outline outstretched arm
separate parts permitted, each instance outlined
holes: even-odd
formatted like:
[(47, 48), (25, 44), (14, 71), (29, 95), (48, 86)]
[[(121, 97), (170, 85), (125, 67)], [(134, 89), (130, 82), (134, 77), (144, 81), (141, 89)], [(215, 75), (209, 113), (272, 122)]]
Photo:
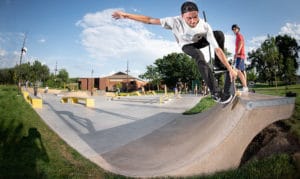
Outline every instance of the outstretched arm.
[(235, 80), (236, 76), (237, 76), (237, 72), (232, 68), (227, 59), (222, 49), (220, 48), (215, 48), (215, 52), (218, 57), (224, 66), (226, 67), (230, 74), (231, 80), (231, 81)]
[(160, 25), (161, 23), (160, 24), (160, 19), (156, 18), (149, 17), (149, 16), (134, 14), (127, 13), (122, 11), (115, 11), (112, 15), (113, 18), (118, 19), (129, 19), (141, 22), (143, 23), (150, 24)]

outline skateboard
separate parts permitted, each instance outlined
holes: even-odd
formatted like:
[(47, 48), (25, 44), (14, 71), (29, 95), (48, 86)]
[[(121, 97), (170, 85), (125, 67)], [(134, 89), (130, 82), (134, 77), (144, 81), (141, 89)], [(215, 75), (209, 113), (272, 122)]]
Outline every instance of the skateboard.
[(227, 104), (232, 104), (231, 109), (232, 110), (235, 108), (238, 103), (240, 98), (236, 90), (235, 88), (235, 93), (232, 100)]
[(236, 105), (237, 104), (239, 99), (238, 96), (239, 96), (237, 90), (236, 91), (235, 81), (233, 81), (232, 83), (231, 81), (230, 88), (230, 94), (233, 96), (229, 103), (223, 104), (224, 108), (225, 107), (228, 105), (233, 103), (232, 108), (233, 109)]
[[(230, 94), (234, 97), (230, 100), (231, 101), (225, 104), (223, 104), (225, 108), (226, 105), (227, 107), (227, 105), (232, 103), (236, 98), (237, 94), (236, 95), (236, 90), (235, 81), (231, 82), (230, 85), (229, 90)], [(221, 76), (222, 75), (228, 72), (226, 71), (228, 70), (223, 70), (224, 69), (220, 70), (213, 70), (214, 75), (218, 82)], [(220, 87), (220, 86), (219, 82), (218, 85), (222, 92), (224, 89), (224, 87)]]
[(237, 90), (236, 87), (235, 81), (233, 81), (232, 83), (231, 81), (230, 89), (230, 93), (233, 97), (230, 102), (229, 102), (225, 104), (224, 103), (224, 107), (230, 104), (232, 104), (231, 109), (232, 111), (235, 108), (238, 103), (240, 99), (240, 97), (242, 93), (242, 92)]

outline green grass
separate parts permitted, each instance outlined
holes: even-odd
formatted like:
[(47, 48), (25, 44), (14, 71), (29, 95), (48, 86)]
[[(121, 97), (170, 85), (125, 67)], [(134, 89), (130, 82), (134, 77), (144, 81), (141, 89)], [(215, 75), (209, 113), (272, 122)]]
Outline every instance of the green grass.
[[(128, 178), (123, 176), (118, 175), (107, 172), (83, 157), (71, 147), (70, 147), (51, 130), (35, 112), (28, 103), (25, 102), (22, 96), (18, 96), (16, 86), (0, 86), (0, 178)], [(256, 161), (252, 161), (237, 169), (217, 173), (210, 176), (195, 176), (186, 178), (295, 178), (299, 177), (300, 169), (296, 167), (296, 161), (290, 156), (285, 153), (280, 155), (274, 155), (265, 159)], [(298, 93), (296, 100), (296, 109), (291, 119), (285, 121), (291, 128), (292, 133), (296, 134), (300, 133), (300, 126), (299, 122), (300, 116), (299, 112), (300, 102), (300, 85), (295, 86), (289, 86), (289, 90)], [(209, 109), (215, 103), (209, 98), (203, 98), (199, 104), (192, 109), (185, 113), (194, 114)], [(276, 95), (285, 95), (286, 91), (284, 86), (276, 89), (272, 88), (255, 88), (256, 92), (260, 93)]]
[(203, 98), (202, 98), (197, 105), (192, 108), (193, 109), (188, 110), (183, 113), (185, 115), (190, 115), (200, 113), (208, 109), (209, 109), (217, 103), (213, 101), (210, 96), (208, 96)]
[(10, 86), (0, 86), (0, 139), (0, 178), (103, 178), (104, 174), (104, 171), (94, 164), (80, 155), (80, 154), (70, 147), (51, 130), (48, 127), (31, 107), (28, 103), (25, 102), (22, 96), (18, 96), (17, 88)]
[(263, 159), (259, 161), (253, 161), (237, 169), (220, 172), (218, 172), (212, 175), (204, 176), (198, 175), (200, 176), (184, 177), (187, 179), (228, 179), (247, 179), (251, 178), (256, 179), (262, 179), (266, 178), (270, 179), (277, 178), (283, 178), (287, 179), (291, 178), (297, 178), (298, 176), (297, 171), (293, 164), (292, 165), (293, 161), (290, 156), (289, 156), (285, 154), (281, 155), (275, 155), (265, 159)]

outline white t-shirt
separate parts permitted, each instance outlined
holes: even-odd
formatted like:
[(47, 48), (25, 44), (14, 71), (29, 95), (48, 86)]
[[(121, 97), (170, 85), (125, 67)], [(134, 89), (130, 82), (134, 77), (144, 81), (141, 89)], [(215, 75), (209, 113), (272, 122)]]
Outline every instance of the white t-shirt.
[(192, 28), (185, 23), (184, 19), (180, 16), (174, 16), (176, 17), (171, 17), (161, 18), (160, 21), (163, 28), (167, 29), (172, 30), (177, 42), (180, 46), (181, 48), (185, 45), (194, 43), (198, 41), (202, 38), (204, 37), (214, 49), (219, 47), (217, 42), (215, 38), (214, 37), (212, 29), (209, 24), (204, 21), (201, 19), (199, 19), (199, 22), (196, 27)]

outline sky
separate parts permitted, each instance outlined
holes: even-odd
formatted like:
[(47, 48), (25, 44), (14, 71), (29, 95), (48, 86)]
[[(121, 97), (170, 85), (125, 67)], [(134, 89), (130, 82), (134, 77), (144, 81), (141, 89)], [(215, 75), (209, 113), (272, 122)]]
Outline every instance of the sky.
[[(160, 18), (180, 15), (180, 7), (184, 0), (109, 0), (4, 0), (0, 0), (0, 68), (9, 68), (19, 64), (21, 49), (26, 35), (25, 44), (27, 52), (22, 59), (22, 63), (31, 62), (37, 60), (49, 67), (51, 73), (61, 69), (66, 69), (71, 77), (104, 77), (120, 71), (125, 72), (128, 64), (129, 74), (136, 77), (146, 71), (146, 66), (151, 65), (158, 59), (172, 52), (182, 52), (177, 44), (171, 31), (164, 29), (158, 25), (149, 25), (127, 20), (115, 20), (110, 15), (116, 10), (121, 10), (131, 13), (147, 15), (156, 18)], [(238, 24), (245, 39), (246, 53), (259, 47), (268, 36), (274, 36), (286, 34), (295, 38), (300, 46), (300, 0), (223, 0), (194, 0), (198, 5), (200, 18), (204, 18), (202, 13), (204, 10), (208, 22), (214, 30), (221, 30), (226, 34), (225, 46), (230, 53), (234, 54), (235, 37), (231, 30), (232, 24)], [(208, 49), (202, 50), (208, 57)]]

